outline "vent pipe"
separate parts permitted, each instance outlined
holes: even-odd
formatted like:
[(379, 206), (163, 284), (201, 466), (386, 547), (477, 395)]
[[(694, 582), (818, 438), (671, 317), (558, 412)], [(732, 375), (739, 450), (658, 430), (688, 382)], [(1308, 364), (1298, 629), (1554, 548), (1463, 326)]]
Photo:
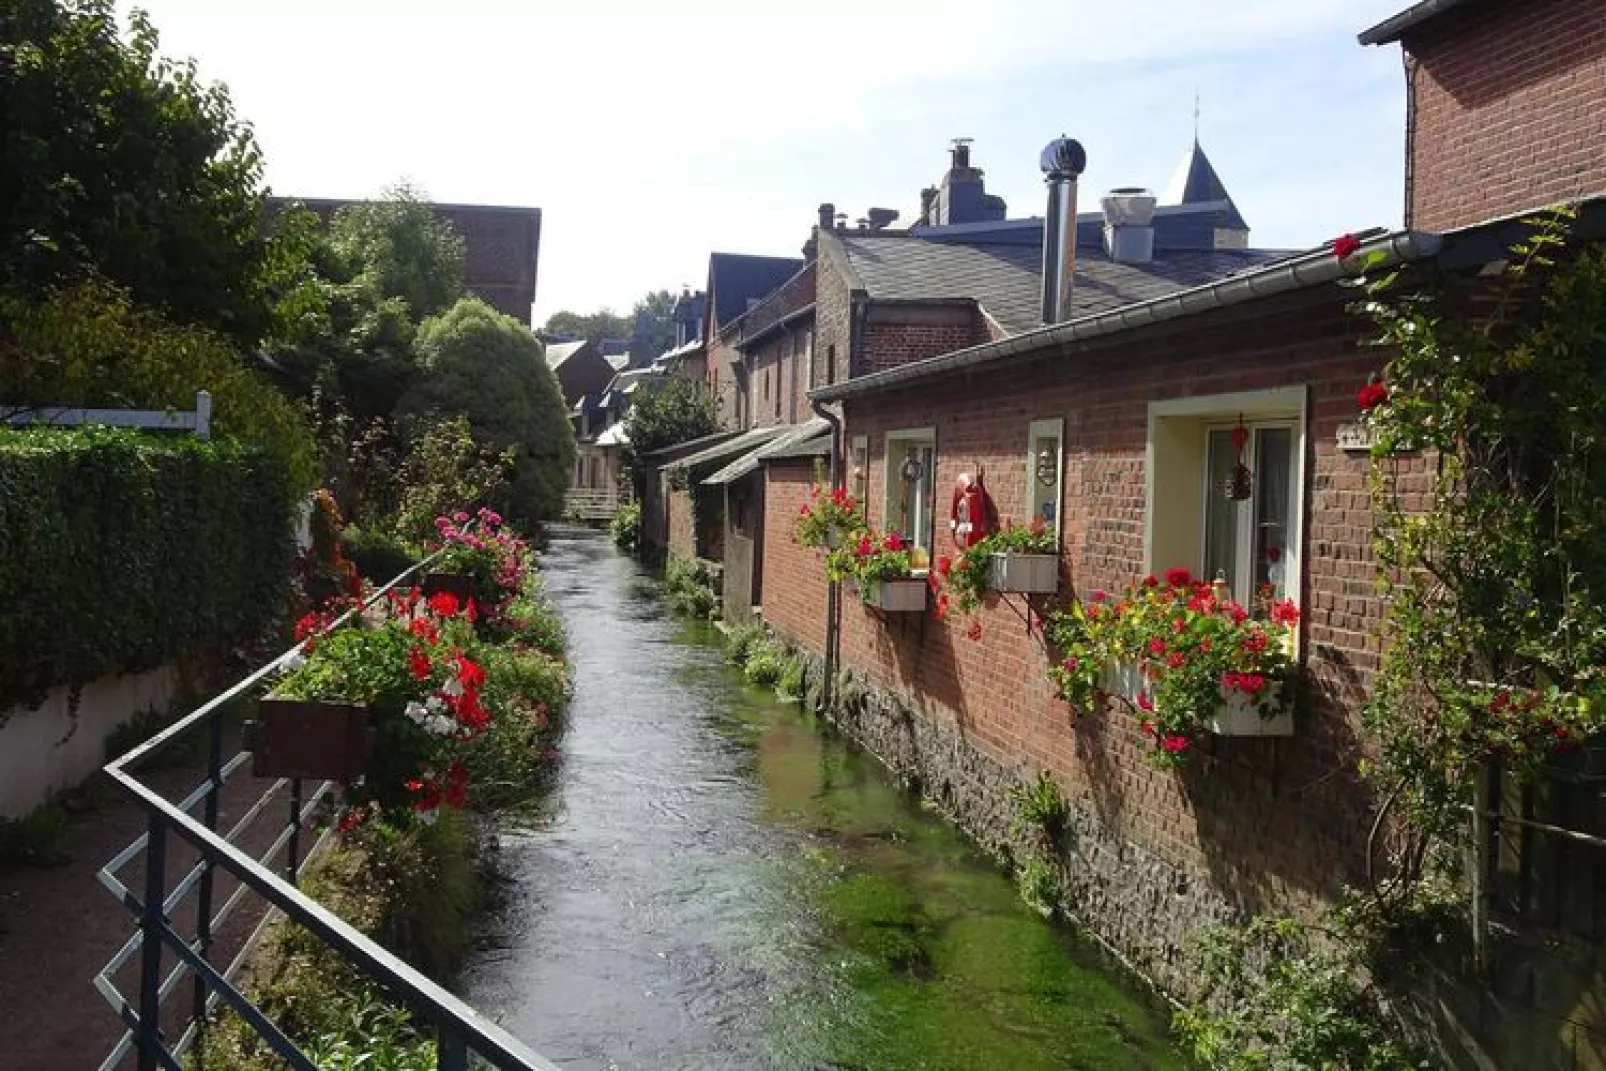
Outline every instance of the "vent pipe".
[(1062, 136), (1046, 145), (1040, 156), (1040, 166), (1048, 186), (1048, 203), (1043, 242), (1043, 258), (1042, 317), (1045, 324), (1059, 323), (1069, 315), (1075, 270), (1077, 219), (1077, 182), (1086, 165), (1085, 149), (1076, 140)]

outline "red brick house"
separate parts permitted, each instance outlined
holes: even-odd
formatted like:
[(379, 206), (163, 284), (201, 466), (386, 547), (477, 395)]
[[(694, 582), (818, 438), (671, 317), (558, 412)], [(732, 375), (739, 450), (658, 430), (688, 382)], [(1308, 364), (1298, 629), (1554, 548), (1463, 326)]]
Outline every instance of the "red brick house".
[[(1053, 772), (1071, 808), (1067, 907), (1091, 931), (1164, 988), (1186, 993), (1182, 940), (1200, 925), (1256, 913), (1316, 914), (1363, 877), (1374, 802), (1353, 772), (1363, 747), (1357, 712), (1379, 663), (1381, 610), (1372, 583), (1367, 455), (1347, 449), (1339, 430), (1356, 416), (1355, 391), (1382, 362), (1341, 283), (1351, 270), (1326, 247), (1287, 258), (1242, 249), (1229, 198), (1187, 269), (1143, 270), (1115, 254), (1126, 235), (1079, 217), (1068, 315), (1045, 327), (1032, 321), (1044, 233), (998, 219), (885, 234), (824, 228), (818, 235), (814, 400), (838, 414), (845, 479), (879, 529), (897, 529), (934, 551), (946, 545), (946, 493), (960, 473), (981, 469), (1000, 515), (1045, 517), (1061, 540), (1062, 596), (1081, 597), (1175, 565), (1223, 578), (1240, 596), (1268, 581), (1301, 606), (1299, 720), (1293, 737), (1208, 740), (1181, 776), (1149, 769), (1136, 720), (1118, 712), (1076, 720), (1044, 678), (1048, 655), (1019, 598), (991, 600), (971, 622), (870, 612), (848, 599), (833, 636), (819, 555), (794, 544), (790, 531), (812, 475), (805, 464), (767, 464), (761, 575), (764, 620), (809, 652), (840, 649), (837, 719), (987, 845), (1013, 847), (1006, 788), (1041, 769)], [(1363, 252), (1424, 274), (1473, 275), (1499, 262), (1522, 231), (1509, 217), (1606, 188), (1606, 4), (1595, 0), (1428, 0), (1362, 36), (1369, 43), (1403, 40), (1412, 95), (1408, 230), (1363, 233)], [(1517, 950), (1488, 987), (1445, 981), (1430, 997), (1449, 1061), (1468, 1066), (1597, 1066), (1606, 1050), (1597, 962), (1587, 944), (1580, 958)], [(1234, 428), (1247, 431), (1247, 460), (1263, 489), (1243, 503), (1212, 494)], [(1594, 895), (1586, 916), (1606, 905), (1606, 868), (1599, 853), (1573, 864)], [(1587, 203), (1574, 236), (1606, 239), (1606, 200)], [(1157, 255), (1165, 209), (1151, 217)]]

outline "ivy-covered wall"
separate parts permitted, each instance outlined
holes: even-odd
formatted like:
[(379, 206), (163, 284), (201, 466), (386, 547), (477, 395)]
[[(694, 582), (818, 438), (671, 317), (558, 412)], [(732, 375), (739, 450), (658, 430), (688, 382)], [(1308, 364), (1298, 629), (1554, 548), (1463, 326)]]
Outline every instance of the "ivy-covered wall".
[(207, 644), (230, 643), (255, 635), (284, 607), (294, 551), (292, 516), (297, 493), (286, 464), (265, 451), (228, 441), (208, 441), (103, 429), (77, 430), (0, 430), (0, 676), (0, 722), (9, 708), (39, 703), (53, 686), (83, 684), (104, 677), (156, 668)]

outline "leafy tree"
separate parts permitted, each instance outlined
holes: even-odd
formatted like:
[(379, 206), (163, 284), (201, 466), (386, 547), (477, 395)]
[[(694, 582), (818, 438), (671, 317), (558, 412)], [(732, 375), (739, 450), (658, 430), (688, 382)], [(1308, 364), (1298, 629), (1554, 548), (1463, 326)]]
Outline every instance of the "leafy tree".
[(464, 294), (465, 244), (451, 224), (439, 216), (415, 188), (403, 183), (388, 189), (381, 199), (350, 205), (338, 210), (330, 227), (330, 244), (334, 255), (351, 268), (351, 282), (363, 291), (383, 299), (401, 299), (415, 323), (444, 312)]
[(313, 438), (300, 409), (259, 373), (243, 364), (228, 339), (205, 327), (174, 325), (152, 310), (137, 306), (127, 291), (105, 282), (91, 282), (64, 289), (40, 304), (13, 296), (0, 296), (0, 321), (8, 325), (12, 341), (0, 344), (0, 377), (6, 403), (27, 406), (95, 406), (164, 409), (192, 409), (198, 389), (211, 393), (216, 433), (268, 446), (288, 462), (293, 477), (309, 489), (317, 476)]
[(621, 462), (626, 471), (639, 481), (644, 469), (642, 457), (657, 450), (713, 433), (718, 427), (714, 400), (700, 383), (678, 376), (648, 377), (636, 392), (624, 419), (624, 430), (629, 442), (622, 451)]
[(673, 347), (675, 338), (675, 325), (672, 314), (675, 297), (668, 289), (648, 292), (634, 307), (631, 352), (638, 366), (646, 364)]
[(623, 340), (632, 338), (634, 330), (633, 319), (616, 314), (611, 309), (603, 308), (594, 313), (587, 315), (565, 310), (552, 314), (542, 329), (542, 335), (592, 340), (613, 339)]
[(130, 15), (128, 40), (118, 37), (113, 0), (11, 0), (0, 7), (0, 138), (6, 165), (0, 169), (0, 289), (37, 298), (65, 281), (96, 272), (128, 288), (136, 302), (162, 310), (171, 320), (214, 327), (240, 344), (253, 345), (272, 331), (287, 299), (305, 299), (299, 235), (265, 237), (263, 227), (262, 157), (248, 125), (237, 119), (225, 88), (201, 83), (195, 63), (176, 63), (158, 55), (158, 34), (141, 12)]
[(470, 296), (421, 326), (418, 338), (421, 378), (402, 400), (399, 411), (405, 429), (415, 436), (434, 418), (459, 414), (466, 416), (477, 442), (494, 449), (515, 448), (515, 466), (507, 512), (518, 520), (539, 521), (559, 516), (575, 455), (573, 436), (558, 382), (547, 365), (540, 341), (522, 324)]

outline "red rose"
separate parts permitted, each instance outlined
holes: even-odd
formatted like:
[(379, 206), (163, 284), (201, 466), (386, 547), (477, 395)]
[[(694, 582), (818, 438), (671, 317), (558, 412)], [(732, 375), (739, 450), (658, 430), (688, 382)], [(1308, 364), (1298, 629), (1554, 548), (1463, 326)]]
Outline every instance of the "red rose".
[(1161, 747), (1167, 752), (1175, 754), (1187, 749), (1188, 741), (1186, 737), (1178, 735), (1167, 735), (1161, 739)]
[(1340, 260), (1346, 259), (1358, 251), (1363, 243), (1353, 235), (1346, 233), (1335, 239), (1332, 244), (1333, 254)]
[(1366, 384), (1357, 392), (1357, 404), (1362, 411), (1370, 411), (1386, 403), (1390, 397), (1387, 387), (1382, 382), (1374, 381)]

